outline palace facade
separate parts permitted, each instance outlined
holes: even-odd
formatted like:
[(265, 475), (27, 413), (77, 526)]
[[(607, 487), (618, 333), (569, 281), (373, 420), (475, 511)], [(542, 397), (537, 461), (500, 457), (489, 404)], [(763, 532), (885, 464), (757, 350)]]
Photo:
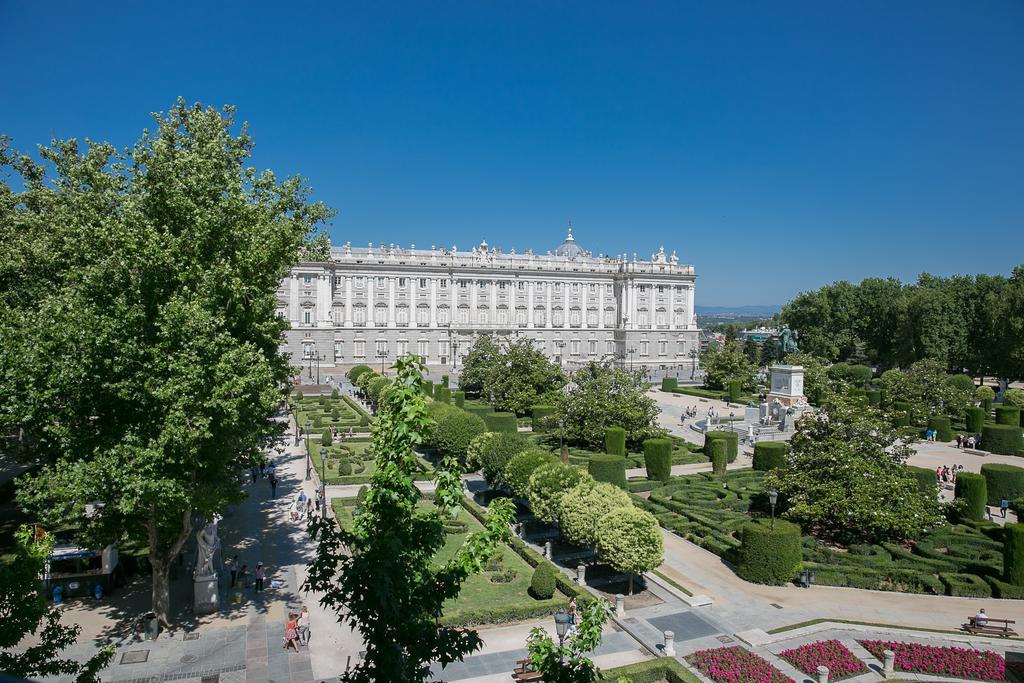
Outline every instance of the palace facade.
[(479, 334), (490, 334), (500, 339), (529, 338), (552, 359), (570, 368), (600, 359), (656, 369), (688, 369), (695, 363), (700, 340), (694, 312), (695, 275), (693, 266), (680, 264), (674, 252), (667, 256), (662, 248), (647, 261), (626, 255), (594, 256), (575, 243), (571, 226), (563, 244), (545, 254), (505, 252), (483, 243), (467, 252), (453, 248), (406, 249), (393, 245), (332, 247), (329, 261), (299, 263), (282, 282), (278, 291), (278, 313), (292, 323), (282, 345), (294, 365), (304, 365), (317, 358), (322, 367), (387, 362), (407, 353), (419, 354), (429, 366), (456, 367)]

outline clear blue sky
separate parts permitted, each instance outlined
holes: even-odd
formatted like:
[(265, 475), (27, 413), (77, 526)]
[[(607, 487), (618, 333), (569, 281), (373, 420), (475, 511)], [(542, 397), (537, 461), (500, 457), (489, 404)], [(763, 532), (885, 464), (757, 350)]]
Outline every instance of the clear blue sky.
[(0, 55), (6, 70), (0, 93), (0, 129), (22, 149), (58, 137), (90, 137), (128, 145), (149, 122), (148, 112), (167, 109), (176, 98), (237, 105), (257, 141), (255, 165), (308, 177), (318, 196), (339, 212), (331, 227), (334, 241), (472, 245), (482, 239), (505, 248), (553, 249), (571, 217), (580, 243), (595, 252), (651, 254), (661, 244), (698, 268), (698, 304), (773, 304), (834, 279), (888, 274), (911, 280), (919, 271), (1006, 273), (1024, 258), (1024, 4), (1019, 0), (864, 2), (532, 2), (332, 3), (278, 2), (51, 2), (0, 0)]

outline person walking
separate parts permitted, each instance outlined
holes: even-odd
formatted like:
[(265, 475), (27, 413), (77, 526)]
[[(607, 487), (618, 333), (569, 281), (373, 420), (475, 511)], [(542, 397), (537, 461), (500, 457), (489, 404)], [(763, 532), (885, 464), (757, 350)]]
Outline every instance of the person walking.
[(269, 481), (271, 488), (272, 498), (276, 498), (276, 490), (278, 482), (275, 474), (271, 473), (269, 477)]
[(576, 621), (577, 605), (576, 598), (574, 595), (569, 602), (567, 610), (569, 628), (570, 632), (576, 628)]
[(1007, 513), (1009, 502), (1006, 497), (1003, 497), (1000, 502), (1000, 508), (1001, 516), (1004, 520), (1007, 516)]
[(294, 648), (295, 652), (299, 653), (297, 623), (295, 613), (289, 613), (284, 632), (284, 644), (283, 649), (287, 650), (290, 647)]
[(238, 574), (239, 555), (234, 555), (233, 558), (229, 559), (226, 564), (228, 565), (230, 577), (230, 588), (235, 588)]
[(310, 638), (310, 617), (308, 607), (303, 606), (298, 617), (297, 626), (299, 639), (299, 643), (303, 645), (308, 645)]
[(256, 567), (254, 576), (255, 580), (255, 590), (257, 593), (262, 592), (264, 586), (265, 574), (265, 570), (261, 561)]

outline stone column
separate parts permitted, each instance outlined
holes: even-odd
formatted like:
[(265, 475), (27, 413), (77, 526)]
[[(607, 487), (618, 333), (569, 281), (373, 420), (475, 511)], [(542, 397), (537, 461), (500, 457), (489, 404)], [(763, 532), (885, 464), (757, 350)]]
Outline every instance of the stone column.
[(673, 330), (676, 328), (675, 321), (675, 304), (674, 300), (675, 296), (675, 284), (669, 284), (669, 300), (668, 308), (669, 312), (668, 325), (668, 329)]
[(663, 655), (670, 657), (674, 657), (676, 653), (674, 647), (674, 631), (663, 631)]
[(527, 327), (533, 329), (535, 324), (534, 321), (534, 307), (535, 285), (535, 281), (531, 280), (527, 283), (528, 292), (527, 295)]
[[(563, 321), (562, 328), (567, 330), (570, 326), (570, 283), (563, 283), (562, 296)], [(562, 355), (565, 356), (564, 352)]]
[(477, 303), (478, 305), (478, 280), (474, 279), (470, 280), (470, 309), (469, 322), (470, 326), (476, 326), (478, 323)]
[(299, 302), (299, 275), (292, 274), (290, 278), (289, 305), (289, 318), (295, 327), (301, 322), (301, 316)]
[(583, 564), (579, 564), (576, 569), (576, 582), (582, 586), (585, 582), (585, 576), (586, 566)]
[(598, 329), (605, 329), (605, 320), (604, 316), (605, 302), (605, 283), (601, 283), (597, 285), (599, 289), (598, 294)]
[(639, 291), (637, 283), (635, 281), (631, 281), (630, 285), (631, 289), (630, 306), (630, 324), (631, 329), (637, 329), (638, 323), (637, 317), (638, 313), (638, 299)]
[(375, 297), (376, 279), (368, 275), (365, 279), (367, 303), (366, 304), (366, 326), (371, 327), (375, 325)]
[(498, 284), (496, 280), (491, 280), (489, 290), (490, 297), (489, 298), (489, 306), (490, 310), (489, 317), (489, 326), (493, 327), (497, 327), (497, 296)]
[(624, 596), (621, 594), (617, 594), (615, 597), (615, 605), (616, 615), (620, 618), (625, 617)]
[(546, 297), (546, 311), (545, 328), (552, 328), (552, 308), (553, 286), (553, 282), (549, 281), (546, 284), (547, 299)]
[(345, 327), (349, 328), (353, 327), (352, 302), (352, 282), (353, 278), (350, 276), (345, 276), (345, 301), (344, 324)]
[(388, 304), (387, 327), (396, 327), (395, 306), (395, 298), (396, 294), (395, 290), (396, 284), (396, 277), (388, 277), (387, 281), (388, 287)]
[(884, 650), (883, 655), (884, 667), (883, 672), (885, 677), (889, 679), (894, 673), (895, 652), (891, 650)]
[(828, 667), (822, 665), (817, 667), (817, 679), (818, 683), (829, 683), (829, 675), (830, 673)]
[(694, 304), (695, 286), (691, 285), (685, 289), (684, 294), (686, 297), (686, 304), (685, 309), (686, 321), (685, 321), (687, 329), (695, 327), (693, 320), (694, 318)]
[(429, 319), (429, 327), (434, 329), (437, 325), (437, 294), (438, 278), (430, 278), (430, 296)]
[(417, 288), (418, 280), (414, 277), (409, 278), (408, 298), (407, 307), (408, 305), (409, 327), (418, 327), (418, 309)]

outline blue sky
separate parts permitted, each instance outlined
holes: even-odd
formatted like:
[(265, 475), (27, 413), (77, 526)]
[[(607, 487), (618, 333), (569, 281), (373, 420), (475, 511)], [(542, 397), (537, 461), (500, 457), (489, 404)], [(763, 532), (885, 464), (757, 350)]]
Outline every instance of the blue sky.
[(237, 106), (257, 141), (255, 165), (307, 177), (320, 197), (339, 212), (330, 229), (335, 241), (470, 245), (483, 239), (503, 248), (553, 249), (571, 217), (579, 242), (596, 253), (653, 252), (662, 244), (699, 270), (698, 304), (773, 304), (834, 279), (892, 275), (911, 280), (921, 271), (1006, 273), (1024, 258), (1024, 6), (1019, 0), (866, 2), (441, 2), (429, 3), (29, 2), (0, 0), (0, 57), (7, 68), (0, 94), (0, 130), (24, 150), (53, 136), (104, 139), (128, 145), (149, 122), (148, 112), (167, 109), (177, 98)]

